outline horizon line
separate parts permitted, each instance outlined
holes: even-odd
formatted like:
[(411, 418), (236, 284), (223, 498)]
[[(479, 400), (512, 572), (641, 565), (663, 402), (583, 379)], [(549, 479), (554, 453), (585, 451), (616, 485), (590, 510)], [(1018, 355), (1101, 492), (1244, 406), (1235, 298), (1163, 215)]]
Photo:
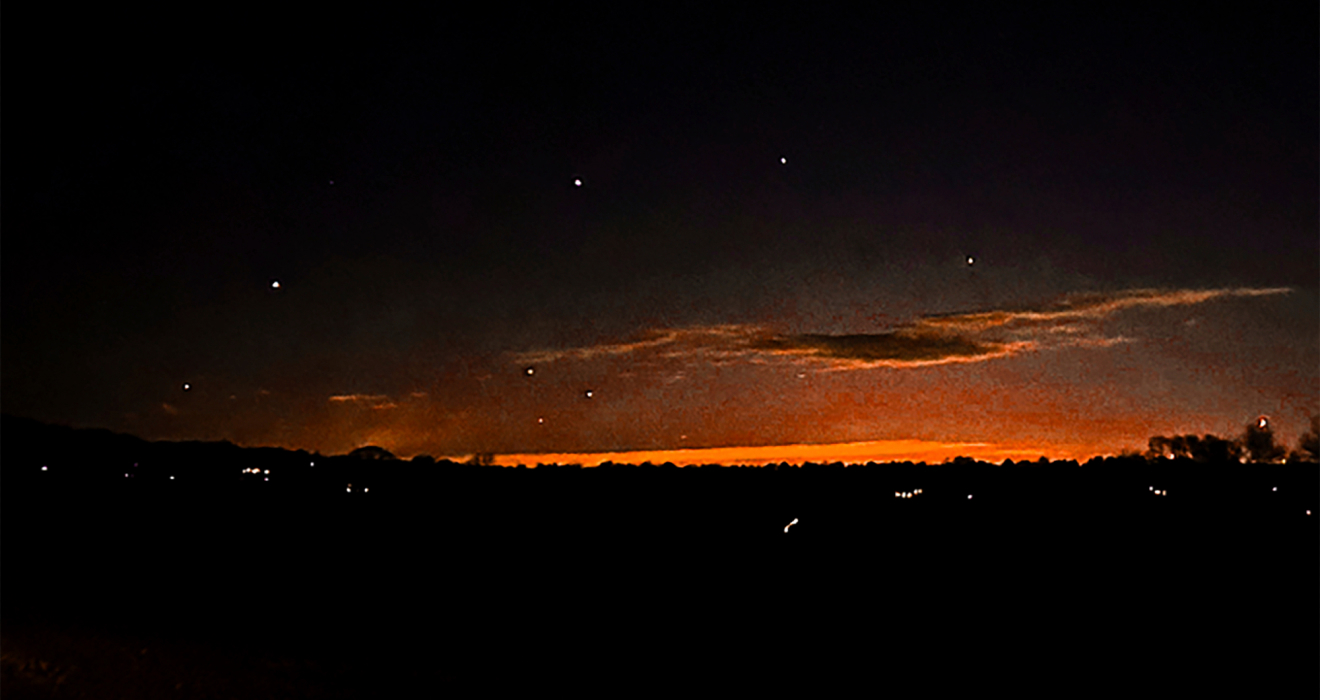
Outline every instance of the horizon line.
[[(691, 466), (708, 464), (762, 466), (769, 464), (835, 463), (862, 464), (869, 462), (941, 462), (963, 457), (986, 461), (1036, 461), (1042, 457), (1051, 461), (1082, 460), (1094, 457), (1116, 456), (1121, 452), (1071, 445), (1029, 446), (974, 442), (953, 442), (901, 439), (812, 444), (806, 443), (779, 445), (707, 447), (587, 452), (560, 452), (492, 454), (492, 465), (505, 467), (541, 464), (579, 464), (585, 467), (595, 467), (607, 462), (621, 464), (672, 463), (678, 466)], [(437, 458), (458, 462), (470, 460), (480, 452), (458, 456), (451, 455)]]

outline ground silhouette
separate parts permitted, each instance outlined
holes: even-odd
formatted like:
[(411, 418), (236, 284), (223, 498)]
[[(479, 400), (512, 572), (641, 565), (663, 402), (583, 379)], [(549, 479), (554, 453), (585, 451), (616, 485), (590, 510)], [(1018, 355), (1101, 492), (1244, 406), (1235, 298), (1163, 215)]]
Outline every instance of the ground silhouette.
[(1152, 454), (1067, 461), (772, 465), (763, 467), (636, 465), (497, 467), (483, 461), (373, 459), (199, 442), (159, 443), (4, 416), (0, 500), (4, 559), (1, 607), (6, 694), (76, 689), (142, 697), (366, 697), (449, 691), (599, 690), (662, 685), (678, 691), (706, 678), (725, 679), (731, 688), (825, 690), (817, 661), (829, 661), (833, 679), (893, 690), (1015, 688), (1029, 694), (1069, 694), (1083, 687), (1122, 688), (1156, 669), (1184, 689), (1317, 689), (1317, 520), (1320, 470), (1314, 462), (1242, 463), (1243, 455), (1278, 455), (1258, 440), (1152, 438)]

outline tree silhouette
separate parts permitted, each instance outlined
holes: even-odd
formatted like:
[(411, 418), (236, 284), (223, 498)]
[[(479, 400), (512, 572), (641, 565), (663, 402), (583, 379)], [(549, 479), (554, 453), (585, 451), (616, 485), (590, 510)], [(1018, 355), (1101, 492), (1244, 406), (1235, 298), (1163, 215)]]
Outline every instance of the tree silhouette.
[(1266, 419), (1262, 418), (1257, 421), (1246, 425), (1244, 434), (1238, 439), (1243, 452), (1249, 461), (1257, 463), (1267, 463), (1279, 461), (1287, 454), (1286, 448), (1276, 442), (1272, 428)]
[(1309, 430), (1300, 437), (1297, 448), (1290, 457), (1290, 461), (1298, 461), (1315, 462), (1320, 461), (1320, 414), (1311, 416)]
[(360, 459), (387, 460), (392, 460), (397, 458), (393, 454), (383, 448), (369, 445), (353, 450), (348, 456)]
[(1148, 459), (1160, 459), (1164, 458), (1189, 459), (1202, 463), (1226, 463), (1239, 461), (1242, 451), (1238, 443), (1210, 434), (1199, 437), (1191, 434), (1171, 437), (1155, 436), (1149, 439), (1147, 451), (1144, 456)]

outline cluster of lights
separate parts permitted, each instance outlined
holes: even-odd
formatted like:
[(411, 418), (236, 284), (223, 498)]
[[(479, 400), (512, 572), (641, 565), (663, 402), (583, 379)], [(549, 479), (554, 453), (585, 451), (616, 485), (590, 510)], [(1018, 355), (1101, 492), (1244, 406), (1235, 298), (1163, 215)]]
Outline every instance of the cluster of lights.
[(1152, 486), (1149, 487), (1149, 490), (1155, 495), (1163, 496), (1167, 496), (1167, 490), (1157, 490)]
[[(348, 482), (346, 492), (350, 493), (353, 491), (352, 484)], [(369, 492), (369, 487), (365, 487), (360, 490), (364, 493)]]
[(260, 474), (264, 474), (269, 475), (271, 470), (267, 469), (263, 470), (255, 468), (246, 468), (241, 471), (244, 473)]
[(910, 492), (895, 492), (895, 498), (911, 498), (922, 493), (922, 489), (916, 489)]

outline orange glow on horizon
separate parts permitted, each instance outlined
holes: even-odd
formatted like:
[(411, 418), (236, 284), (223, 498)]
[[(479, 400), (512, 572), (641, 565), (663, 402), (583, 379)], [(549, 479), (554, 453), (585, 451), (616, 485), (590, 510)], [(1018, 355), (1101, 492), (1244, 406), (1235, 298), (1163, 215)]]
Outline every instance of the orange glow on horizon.
[[(950, 443), (916, 440), (887, 440), (843, 443), (724, 447), (577, 453), (536, 453), (495, 455), (493, 464), (504, 466), (547, 464), (580, 464), (591, 468), (606, 462), (631, 464), (671, 462), (679, 466), (710, 464), (734, 465), (801, 464), (805, 462), (859, 464), (869, 462), (915, 462), (938, 463), (960, 456), (996, 463), (1009, 459), (1034, 461), (1044, 456), (1052, 460), (1076, 459), (1082, 461), (1098, 454), (1109, 454), (1103, 449), (1090, 450), (1075, 446), (1054, 446), (1034, 447), (999, 445), (987, 443)], [(451, 457), (455, 462), (464, 459)]]

